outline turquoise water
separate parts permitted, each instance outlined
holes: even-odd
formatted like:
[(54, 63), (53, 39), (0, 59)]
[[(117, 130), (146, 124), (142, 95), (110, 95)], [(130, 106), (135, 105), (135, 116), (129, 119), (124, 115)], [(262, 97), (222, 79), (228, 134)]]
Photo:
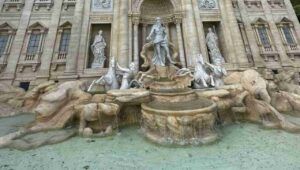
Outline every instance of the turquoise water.
[[(59, 144), (47, 146), (33, 150), (23, 152), (15, 150), (5, 149), (0, 150), (0, 169), (30, 170), (55, 169), (53, 170), (68, 169), (131, 169), (203, 169), (207, 170), (214, 169), (227, 169), (231, 170), (240, 169), (264, 169), (281, 170), (300, 169), (300, 134), (291, 134), (278, 130), (269, 130), (261, 129), (259, 125), (244, 123), (246, 124), (236, 124), (222, 128), (222, 139), (218, 142), (211, 145), (195, 147), (173, 148), (160, 147), (149, 142), (140, 134), (138, 126), (123, 128), (119, 135), (103, 138), (92, 139), (87, 139), (76, 137)], [(16, 120), (17, 124), (23, 123), (19, 121), (27, 116), (0, 120), (0, 124), (4, 123), (10, 124)], [(27, 117), (27, 122), (31, 119)]]

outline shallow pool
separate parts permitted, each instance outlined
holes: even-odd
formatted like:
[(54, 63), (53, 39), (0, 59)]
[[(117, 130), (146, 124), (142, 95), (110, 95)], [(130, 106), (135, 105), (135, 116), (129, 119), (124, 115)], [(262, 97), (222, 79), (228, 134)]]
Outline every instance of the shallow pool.
[[(291, 134), (278, 130), (269, 130), (261, 129), (258, 125), (246, 123), (244, 124), (236, 124), (222, 128), (222, 139), (216, 143), (206, 146), (178, 148), (168, 148), (158, 146), (147, 141), (139, 131), (138, 126), (123, 128), (119, 135), (103, 138), (99, 138), (91, 140), (77, 137), (71, 139), (63, 143), (44, 147), (24, 152), (15, 150), (5, 149), (0, 150), (0, 169), (31, 170), (51, 169), (55, 170), (66, 169), (139, 169), (208, 169), (228, 169), (232, 170), (239, 169), (270, 169), (274, 170), (291, 169), (300, 169), (300, 134)], [(17, 120), (21, 119), (18, 116)]]

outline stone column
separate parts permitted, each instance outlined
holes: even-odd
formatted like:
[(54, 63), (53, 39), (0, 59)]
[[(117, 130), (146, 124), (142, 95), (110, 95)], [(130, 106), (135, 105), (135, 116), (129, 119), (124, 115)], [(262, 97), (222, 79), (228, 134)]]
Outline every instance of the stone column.
[(5, 0), (0, 0), (0, 11), (2, 11), (3, 5)]
[(199, 43), (198, 39), (197, 32), (194, 15), (193, 12), (193, 8), (191, 0), (185, 0), (187, 1), (183, 1), (185, 14), (185, 19), (184, 17), (185, 22), (183, 23), (187, 24), (183, 26), (186, 27), (185, 34), (187, 36), (186, 39), (188, 42), (185, 43), (187, 43), (187, 47), (186, 48), (188, 52), (189, 55), (187, 57), (187, 66), (190, 67), (194, 67), (195, 63), (195, 58), (200, 52)]
[(178, 42), (179, 50), (180, 60), (182, 67), (187, 67), (186, 62), (185, 54), (184, 52), (184, 48), (182, 36), (181, 21), (181, 19), (177, 18), (179, 19), (175, 19), (176, 29)]
[(165, 26), (168, 40), (170, 41), (170, 32), (169, 23), (166, 23)]
[(228, 19), (229, 22), (228, 23), (230, 26), (231, 36), (233, 40), (235, 53), (237, 64), (248, 64), (248, 61), (247, 56), (245, 50), (245, 46), (244, 46), (241, 34), (237, 21), (237, 19), (234, 12), (232, 4), (232, 0), (224, 0)]
[(134, 40), (133, 38), (134, 46), (134, 63), (139, 66), (139, 53), (138, 38), (138, 33), (139, 19), (140, 18), (137, 17), (133, 18), (133, 24), (134, 24), (133, 28), (133, 32)]
[(63, 0), (56, 0), (53, 7), (53, 10), (49, 27), (49, 29), (47, 37), (45, 41), (44, 51), (41, 57), (41, 66), (38, 74), (38, 78), (44, 79), (48, 79), (50, 75), (49, 74), (51, 63), (51, 59), (53, 58), (54, 54), (55, 47), (55, 43), (60, 43), (60, 39), (56, 41), (58, 26), (59, 26), (60, 16), (61, 13)]
[(252, 27), (250, 18), (248, 16), (247, 11), (247, 7), (244, 3), (243, 1), (236, 1), (238, 2), (239, 10), (240, 8), (241, 17), (245, 27), (245, 31), (248, 39), (250, 48), (252, 52), (254, 63), (255, 66), (258, 67), (262, 67), (264, 66), (264, 62), (260, 54), (260, 53), (256, 38), (256, 34)]
[(147, 27), (148, 25), (147, 24), (143, 24), (142, 33), (142, 38), (143, 46), (146, 42), (147, 32)]
[(235, 51), (234, 49), (236, 48), (234, 45), (233, 40), (232, 38), (230, 29), (231, 29), (229, 22), (230, 22), (227, 15), (228, 15), (226, 11), (226, 2), (223, 1), (225, 0), (221, 0), (220, 2), (219, 0), (219, 5), (222, 18), (222, 22), (221, 22), (223, 34), (226, 43), (224, 44), (226, 52), (226, 54), (224, 57), (228, 60), (226, 61), (234, 67), (237, 62), (236, 60)]
[(76, 75), (76, 70), (78, 58), (79, 53), (80, 45), (81, 34), (83, 13), (84, 3), (85, 0), (77, 0), (76, 3), (73, 19), (73, 22), (71, 32), (70, 42), (69, 51), (66, 61), (66, 67), (65, 74), (68, 75)]
[(281, 59), (281, 62), (282, 66), (292, 66), (292, 63), (288, 56), (286, 52), (285, 47), (282, 40), (280, 36), (280, 33), (274, 20), (272, 12), (270, 7), (271, 7), (267, 1), (268, 0), (261, 0), (265, 15), (269, 24), (269, 26), (271, 34), (271, 39), (273, 42), (276, 48)]
[(193, 5), (195, 17), (197, 28), (198, 36), (200, 47), (201, 52), (203, 56), (206, 61), (209, 61), (209, 56), (207, 48), (206, 43), (205, 33), (202, 19), (200, 16), (200, 11), (198, 5), (198, 1), (196, 0), (191, 0), (193, 1)]
[[(24, 6), (22, 14), (20, 18), (19, 24), (14, 41), (12, 45), (12, 50), (8, 58), (7, 66), (3, 76), (1, 79), (5, 79), (11, 82), (11, 84), (14, 78), (15, 74), (15, 73), (20, 55), (22, 50), (24, 41), (26, 35), (27, 29), (29, 23), (34, 0), (26, 0), (25, 6)], [(25, 48), (27, 47), (25, 46), (23, 47)]]
[(128, 9), (129, 9), (127, 0), (121, 0), (120, 2), (120, 6), (119, 27), (119, 52), (117, 58), (119, 64), (126, 67), (128, 66), (129, 56), (129, 46), (128, 42), (129, 38), (128, 31), (129, 26), (128, 25)]
[[(84, 16), (82, 25), (82, 29), (81, 36), (79, 54), (77, 67), (77, 71), (79, 75), (82, 74), (86, 66), (86, 62), (88, 59), (87, 51), (89, 50), (90, 46), (88, 39), (89, 36), (88, 36), (90, 25), (90, 18), (89, 16), (91, 8), (91, 2), (90, 0), (86, 1), (88, 0), (85, 1), (84, 10)], [(107, 55), (106, 57), (108, 57)]]
[(128, 37), (129, 36), (128, 42), (129, 46), (129, 59), (130, 61), (128, 62), (132, 62), (133, 60), (133, 45), (132, 40), (133, 42), (133, 36), (132, 31), (133, 33), (133, 28), (132, 24), (133, 25), (132, 21), (132, 17), (129, 18), (129, 23), (128, 27), (129, 31)]
[(300, 24), (295, 12), (295, 11), (292, 4), (291, 5), (291, 0), (284, 0), (284, 2), (286, 6), (287, 11), (289, 15), (289, 19), (292, 21), (295, 28), (294, 30), (296, 34), (295, 40), (296, 38), (299, 44), (300, 42)]
[(112, 32), (111, 37), (112, 37), (111, 42), (111, 51), (110, 49), (111, 56), (109, 57), (115, 56), (113, 57), (117, 57), (118, 55), (118, 45), (119, 29), (119, 6), (120, 0), (114, 0), (113, 18), (112, 28)]

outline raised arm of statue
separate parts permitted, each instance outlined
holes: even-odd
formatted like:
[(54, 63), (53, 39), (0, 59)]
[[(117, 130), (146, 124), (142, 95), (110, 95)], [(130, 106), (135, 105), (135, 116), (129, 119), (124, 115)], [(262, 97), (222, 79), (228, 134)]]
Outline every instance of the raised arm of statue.
[(153, 38), (151, 38), (154, 32), (154, 26), (153, 26), (147, 38), (147, 40), (151, 40)]
[(119, 65), (119, 63), (117, 63), (117, 66), (118, 70), (122, 71), (123, 72), (127, 72), (127, 73), (131, 71), (127, 68), (125, 68)]

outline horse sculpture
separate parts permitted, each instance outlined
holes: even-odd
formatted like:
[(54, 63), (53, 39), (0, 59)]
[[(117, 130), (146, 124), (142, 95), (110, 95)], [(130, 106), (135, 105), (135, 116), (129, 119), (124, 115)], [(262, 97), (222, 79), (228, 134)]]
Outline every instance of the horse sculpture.
[(98, 85), (104, 86), (104, 87), (106, 91), (111, 90), (118, 89), (120, 88), (116, 73), (116, 62), (114, 57), (113, 56), (110, 62), (110, 66), (106, 75), (103, 76), (97, 80), (94, 80), (90, 86), (88, 90), (88, 92), (90, 92), (96, 83)]
[(214, 80), (213, 76), (207, 73), (205, 65), (207, 64), (205, 63), (202, 55), (200, 53), (196, 59), (195, 71), (194, 76), (194, 88), (198, 89), (205, 88), (209, 87), (209, 85), (211, 86), (215, 86)]

